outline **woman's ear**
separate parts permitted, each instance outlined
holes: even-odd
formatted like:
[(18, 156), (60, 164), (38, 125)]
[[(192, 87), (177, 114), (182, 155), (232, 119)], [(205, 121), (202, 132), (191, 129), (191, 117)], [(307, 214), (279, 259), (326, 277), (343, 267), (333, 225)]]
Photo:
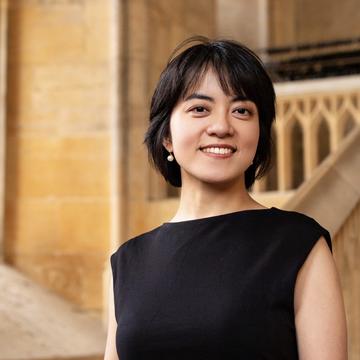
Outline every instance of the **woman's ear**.
[(172, 152), (173, 148), (172, 150), (172, 144), (169, 138), (164, 138), (162, 143), (165, 148), (168, 152)]

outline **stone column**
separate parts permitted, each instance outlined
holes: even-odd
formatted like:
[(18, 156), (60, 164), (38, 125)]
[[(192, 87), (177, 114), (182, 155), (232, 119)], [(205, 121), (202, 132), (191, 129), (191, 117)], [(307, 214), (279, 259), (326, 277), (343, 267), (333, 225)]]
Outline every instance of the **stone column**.
[(4, 218), (4, 203), (5, 199), (4, 195), (5, 173), (5, 139), (6, 129), (5, 125), (6, 107), (6, 100), (5, 96), (6, 92), (6, 68), (7, 46), (7, 0), (0, 0), (0, 199), (1, 197), (0, 206), (0, 263), (3, 262), (3, 254)]

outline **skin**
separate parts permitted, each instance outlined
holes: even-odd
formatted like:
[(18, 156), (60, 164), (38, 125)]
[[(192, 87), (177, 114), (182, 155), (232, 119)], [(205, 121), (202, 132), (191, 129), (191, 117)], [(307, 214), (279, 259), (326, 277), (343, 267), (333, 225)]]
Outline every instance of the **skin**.
[(294, 303), (295, 321), (297, 336), (299, 355), (299, 360), (315, 360), (319, 359), (336, 360), (344, 360), (348, 359), (346, 318), (340, 280), (334, 259), (324, 238), (320, 237), (319, 241), (315, 244), (299, 272), (296, 281), (294, 297)]
[[(163, 143), (166, 149), (172, 152), (181, 169), (182, 186), (179, 207), (175, 216), (171, 221), (179, 221), (206, 217), (246, 209), (256, 209), (265, 207), (251, 198), (245, 187), (244, 174), (246, 169), (251, 165), (256, 152), (259, 136), (259, 119), (256, 105), (251, 100), (234, 100), (235, 94), (226, 95), (221, 88), (217, 77), (213, 71), (209, 70), (205, 75), (200, 85), (176, 104), (172, 112), (170, 122), (170, 129), (171, 139), (165, 139)], [(231, 157), (224, 159), (210, 157), (202, 152), (199, 148), (206, 145), (219, 143), (233, 145), (237, 150)]]
[[(181, 168), (182, 184), (179, 208), (171, 221), (176, 222), (206, 217), (248, 209), (266, 208), (251, 198), (245, 187), (244, 172), (251, 164), (255, 155), (259, 137), (259, 115), (255, 104), (248, 100), (234, 100), (234, 94), (226, 95), (221, 88), (215, 73), (209, 69), (199, 86), (177, 103), (173, 110), (170, 121), (171, 139), (164, 139), (163, 145), (167, 150), (172, 152)], [(347, 336), (345, 312), (339, 277), (333, 257), (324, 238), (320, 236), (300, 270), (296, 281), (294, 293), (294, 306), (296, 333), (300, 360), (347, 360)], [(108, 335), (104, 360), (118, 360), (115, 344), (116, 323), (111, 281), (109, 299)], [(224, 159), (209, 157), (198, 148), (202, 146), (215, 143), (230, 144), (238, 149), (231, 157)]]
[(116, 337), (117, 323), (115, 315), (114, 301), (113, 286), (113, 282), (112, 273), (110, 270), (110, 280), (108, 288), (109, 288), (108, 299), (108, 320), (107, 337), (105, 351), (104, 356), (104, 360), (120, 360), (117, 353), (116, 346)]

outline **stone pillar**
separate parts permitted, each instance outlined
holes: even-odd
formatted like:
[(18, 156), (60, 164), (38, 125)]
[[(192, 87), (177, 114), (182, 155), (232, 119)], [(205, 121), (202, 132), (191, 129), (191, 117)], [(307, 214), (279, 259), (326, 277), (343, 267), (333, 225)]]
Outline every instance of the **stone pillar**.
[(110, 166), (119, 159), (110, 156), (110, 147), (113, 155), (117, 150), (113, 137), (118, 136), (115, 132), (116, 108), (114, 87), (119, 84), (114, 80), (113, 53), (110, 48), (110, 18), (113, 14), (110, 1), (96, 0), (17, 0), (8, 2), (8, 52), (7, 79), (6, 192), (6, 207), (4, 247), (4, 260), (40, 284), (51, 289), (83, 309), (98, 311), (102, 309), (102, 275), (110, 244), (110, 221), (112, 216), (122, 216), (111, 207), (117, 201), (113, 183), (117, 171)]
[(3, 247), (4, 225), (4, 204), (5, 200), (4, 196), (5, 172), (5, 138), (6, 130), (5, 126), (6, 122), (6, 68), (7, 46), (7, 0), (0, 0), (0, 200), (0, 263), (3, 262)]
[(127, 190), (126, 187), (125, 175), (126, 153), (124, 135), (126, 127), (124, 123), (125, 119), (124, 102), (126, 91), (124, 91), (124, 87), (126, 75), (126, 59), (124, 55), (127, 43), (125, 39), (124, 27), (126, 23), (127, 11), (127, 2), (124, 0), (111, 0), (108, 10), (110, 29), (109, 28), (110, 71), (112, 82), (110, 94), (110, 127), (111, 131), (110, 144), (110, 217), (110, 240), (109, 253), (105, 260), (103, 275), (103, 304), (102, 321), (105, 330), (107, 326), (109, 306), (109, 294), (111, 297), (114, 292), (110, 291), (113, 284), (110, 280), (111, 268), (109, 259), (112, 253), (119, 247), (119, 243), (125, 238), (126, 228), (126, 210), (125, 212)]

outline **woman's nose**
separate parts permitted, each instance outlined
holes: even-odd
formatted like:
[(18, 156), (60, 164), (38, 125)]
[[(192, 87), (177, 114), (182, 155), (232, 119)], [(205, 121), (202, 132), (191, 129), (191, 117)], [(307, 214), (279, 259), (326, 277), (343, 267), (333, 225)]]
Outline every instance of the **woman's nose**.
[(233, 135), (234, 131), (230, 119), (228, 119), (226, 115), (214, 115), (214, 116), (210, 121), (209, 126), (208, 124), (207, 131), (208, 135), (215, 135), (219, 137), (224, 137), (229, 135)]

